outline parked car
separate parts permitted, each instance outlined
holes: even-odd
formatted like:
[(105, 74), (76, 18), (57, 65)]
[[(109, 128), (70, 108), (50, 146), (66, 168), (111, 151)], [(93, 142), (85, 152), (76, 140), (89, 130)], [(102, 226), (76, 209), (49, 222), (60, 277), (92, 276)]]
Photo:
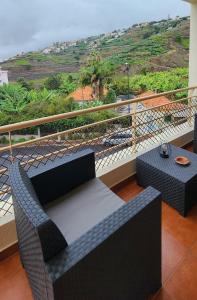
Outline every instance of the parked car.
[(122, 144), (126, 144), (126, 145), (130, 146), (131, 144), (132, 133), (131, 130), (126, 130), (128, 131), (124, 131), (116, 133), (108, 137), (103, 139), (102, 144), (105, 146), (113, 146)]
[(159, 127), (157, 123), (155, 121), (154, 116), (150, 115), (147, 115), (145, 118), (147, 124), (146, 125), (142, 125), (139, 123), (137, 127), (137, 132), (138, 136), (146, 136), (147, 134), (147, 138), (149, 134), (159, 134)]
[(144, 126), (140, 126), (137, 128), (137, 132), (138, 136), (143, 136), (155, 133), (158, 134), (159, 134), (159, 126), (155, 124), (149, 124)]

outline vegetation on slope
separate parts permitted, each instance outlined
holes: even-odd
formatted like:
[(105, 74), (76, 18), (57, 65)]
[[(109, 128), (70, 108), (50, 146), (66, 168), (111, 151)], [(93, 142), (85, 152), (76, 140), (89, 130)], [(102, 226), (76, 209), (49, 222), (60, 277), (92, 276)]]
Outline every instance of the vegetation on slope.
[(11, 80), (16, 80), (20, 75), (28, 79), (36, 79), (48, 76), (53, 73), (68, 72), (78, 72), (81, 67), (85, 65), (88, 57), (93, 50), (99, 52), (100, 56), (117, 70), (117, 73), (121, 72), (122, 65), (127, 62), (131, 65), (133, 74), (140, 73), (144, 71), (155, 71), (166, 70), (167, 68), (186, 67), (188, 63), (189, 33), (189, 17), (184, 17), (173, 20), (171, 19), (152, 22), (145, 24), (134, 25), (128, 29), (118, 30), (113, 33), (92, 37), (78, 41), (74, 44), (62, 50), (62, 43), (56, 43), (51, 47), (52, 51), (46, 55), (43, 51), (31, 52), (14, 58), (2, 64), (2, 67), (9, 70), (9, 75)]
[[(74, 79), (68, 75), (62, 74), (64, 75), (53, 76), (45, 81), (42, 87), (38, 89), (29, 89), (29, 86), (23, 83), (11, 84), (0, 87), (0, 125), (4, 125), (12, 123), (46, 116), (100, 105), (113, 102), (118, 94), (123, 94), (134, 93), (137, 95), (144, 91), (149, 90), (161, 92), (187, 87), (188, 83), (188, 68), (180, 68), (164, 72), (147, 73), (146, 75), (136, 75), (130, 78), (129, 83), (129, 92), (128, 89), (128, 78), (124, 76), (111, 75), (111, 79), (105, 80), (105, 86), (109, 91), (107, 96), (103, 96), (99, 99), (87, 104), (82, 105), (75, 102), (67, 95), (78, 87), (82, 85), (84, 78), (79, 77)], [(105, 119), (115, 115), (114, 111), (107, 111), (89, 116), (79, 117), (75, 119), (64, 121), (46, 126), (51, 130), (55, 130), (60, 127), (63, 128), (68, 128), (87, 124), (93, 121)], [(184, 97), (185, 93), (179, 93), (178, 97)]]

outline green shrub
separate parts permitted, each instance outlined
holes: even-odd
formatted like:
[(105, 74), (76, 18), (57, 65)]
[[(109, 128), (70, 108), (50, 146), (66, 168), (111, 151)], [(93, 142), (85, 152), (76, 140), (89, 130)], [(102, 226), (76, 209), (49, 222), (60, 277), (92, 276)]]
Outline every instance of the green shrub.
[(17, 79), (17, 83), (19, 84), (28, 91), (30, 91), (33, 87), (31, 83), (26, 80), (24, 79), (26, 78), (21, 77)]
[(114, 103), (116, 100), (116, 95), (115, 91), (111, 88), (110, 88), (107, 93), (107, 94), (104, 98), (103, 102), (105, 103), (103, 104), (107, 104)]
[(9, 140), (4, 136), (0, 137), (0, 144), (9, 144)]
[(53, 75), (48, 78), (45, 83), (45, 87), (50, 90), (58, 90), (60, 87), (63, 81), (62, 78), (63, 77), (59, 74), (55, 74), (57, 75)]
[[(188, 86), (188, 68), (178, 68), (176, 69), (172, 69), (171, 71), (159, 72), (150, 73), (146, 72), (145, 74), (136, 75), (130, 78), (129, 82), (130, 88), (130, 93), (140, 93), (144, 91), (149, 90), (154, 91), (159, 93), (174, 90), (181, 88), (184, 88)], [(127, 77), (115, 77), (112, 82), (112, 88), (115, 90), (116, 94), (128, 94), (128, 81)], [(176, 94), (179, 98), (185, 95), (181, 92), (180, 94)]]

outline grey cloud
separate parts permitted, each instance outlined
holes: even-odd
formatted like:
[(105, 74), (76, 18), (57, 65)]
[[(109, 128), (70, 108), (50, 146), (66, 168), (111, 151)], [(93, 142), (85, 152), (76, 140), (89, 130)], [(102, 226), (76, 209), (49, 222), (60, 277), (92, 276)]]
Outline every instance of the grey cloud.
[(73, 0), (1, 0), (0, 17), (0, 59), (6, 58), (20, 52), (34, 50), (47, 46), (56, 41), (62, 41), (84, 37), (95, 34), (111, 31), (111, 30), (130, 26), (137, 22), (155, 20), (165, 18), (169, 15), (173, 17), (177, 15), (189, 15), (189, 5), (180, 0), (166, 0), (164, 1), (158, 0)]

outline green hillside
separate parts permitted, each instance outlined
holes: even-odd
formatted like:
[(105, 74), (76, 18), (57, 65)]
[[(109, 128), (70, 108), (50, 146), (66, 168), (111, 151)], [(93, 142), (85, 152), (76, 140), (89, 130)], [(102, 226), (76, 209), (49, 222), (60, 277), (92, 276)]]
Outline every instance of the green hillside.
[(85, 63), (88, 57), (93, 50), (98, 51), (103, 59), (107, 61), (114, 66), (118, 73), (120, 73), (123, 65), (127, 62), (131, 65), (131, 70), (133, 74), (160, 71), (166, 71), (178, 67), (188, 67), (189, 31), (189, 17), (171, 19), (154, 22), (140, 24), (136, 24), (127, 29), (117, 30), (111, 33), (93, 37), (77, 41), (69, 46), (65, 46), (67, 42), (57, 43), (47, 48), (51, 51), (46, 55), (46, 50), (31, 52), (10, 59), (0, 64), (3, 68), (9, 70), (9, 77), (11, 81), (16, 81), (20, 76), (30, 80), (36, 80), (41, 78), (45, 78), (52, 74), (65, 72), (70, 73), (77, 72)]

